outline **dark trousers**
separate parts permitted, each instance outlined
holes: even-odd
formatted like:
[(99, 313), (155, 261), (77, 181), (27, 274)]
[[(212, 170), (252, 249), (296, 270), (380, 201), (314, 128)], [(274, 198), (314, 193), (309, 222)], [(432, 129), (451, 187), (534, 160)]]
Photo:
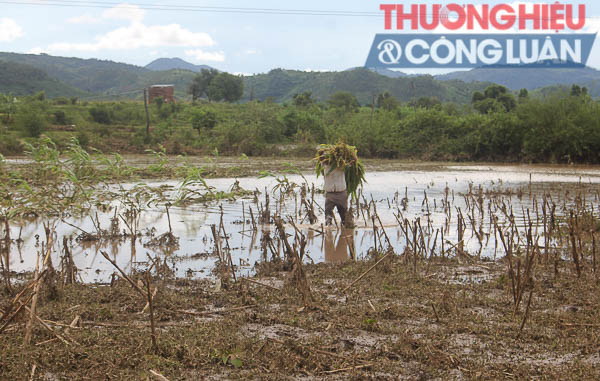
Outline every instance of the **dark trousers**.
[(325, 195), (325, 211), (326, 223), (327, 225), (331, 224), (334, 214), (333, 215), (334, 208), (336, 208), (340, 216), (342, 227), (344, 224), (347, 210), (347, 206), (348, 196), (346, 190), (341, 192), (327, 192)]

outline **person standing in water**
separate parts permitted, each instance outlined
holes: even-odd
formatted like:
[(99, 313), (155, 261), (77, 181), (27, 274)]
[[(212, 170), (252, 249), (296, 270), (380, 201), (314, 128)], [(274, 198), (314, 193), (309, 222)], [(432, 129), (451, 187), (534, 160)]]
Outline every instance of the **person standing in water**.
[(326, 225), (331, 225), (334, 215), (334, 208), (337, 208), (341, 222), (341, 226), (344, 226), (346, 219), (348, 197), (344, 169), (328, 165), (323, 168), (325, 173), (324, 178), (325, 204), (325, 211)]
[(340, 227), (350, 227), (354, 225), (352, 213), (348, 211), (348, 195), (352, 195), (356, 198), (356, 192), (358, 188), (364, 181), (365, 173), (364, 168), (358, 157), (357, 151), (356, 147), (341, 142), (335, 145), (324, 144), (320, 145), (315, 156), (317, 177), (324, 176), (325, 208), (326, 225), (331, 225), (334, 218), (334, 209), (337, 209), (340, 216), (341, 223)]

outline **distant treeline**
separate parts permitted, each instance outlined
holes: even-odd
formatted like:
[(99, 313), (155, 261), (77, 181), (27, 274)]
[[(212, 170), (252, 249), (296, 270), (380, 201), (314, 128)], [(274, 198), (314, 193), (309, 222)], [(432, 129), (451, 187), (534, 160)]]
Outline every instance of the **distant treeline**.
[(240, 104), (206, 102), (169, 104), (159, 101), (150, 105), (151, 133), (146, 136), (146, 123), (143, 102), (86, 103), (73, 98), (46, 99), (43, 93), (18, 99), (8, 95), (0, 96), (0, 152), (6, 155), (22, 153), (22, 140), (33, 142), (42, 134), (48, 135), (59, 145), (66, 144), (73, 135), (78, 138), (82, 146), (107, 152), (142, 153), (147, 149), (163, 149), (170, 154), (208, 154), (262, 156), (311, 156), (318, 143), (334, 143), (341, 140), (358, 147), (361, 157), (433, 160), (569, 163), (600, 163), (600, 106), (587, 93), (586, 89), (573, 86), (569, 94), (555, 94), (546, 98), (530, 97), (525, 89), (515, 95), (502, 86), (492, 85), (483, 92), (474, 92), (470, 106), (442, 102), (434, 98), (422, 97), (407, 103), (399, 101), (388, 93), (378, 94), (372, 106), (361, 106), (352, 93), (338, 92), (322, 103), (316, 102), (309, 92), (298, 94), (291, 101), (284, 104), (256, 101)]

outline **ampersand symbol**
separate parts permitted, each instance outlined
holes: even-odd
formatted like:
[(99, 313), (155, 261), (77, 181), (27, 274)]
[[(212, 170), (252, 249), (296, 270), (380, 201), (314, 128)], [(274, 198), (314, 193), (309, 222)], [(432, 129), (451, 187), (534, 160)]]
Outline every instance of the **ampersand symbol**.
[(382, 41), (378, 44), (379, 56), (379, 61), (385, 64), (396, 64), (400, 61), (402, 54), (402, 49), (400, 45), (396, 40), (387, 39)]

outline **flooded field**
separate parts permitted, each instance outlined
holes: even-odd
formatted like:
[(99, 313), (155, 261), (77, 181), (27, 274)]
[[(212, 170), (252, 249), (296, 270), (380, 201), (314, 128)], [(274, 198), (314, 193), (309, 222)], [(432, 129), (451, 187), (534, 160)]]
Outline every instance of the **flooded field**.
[[(181, 181), (173, 180), (97, 185), (97, 195), (88, 213), (53, 218), (54, 233), (52, 259), (55, 266), (63, 260), (66, 242), (80, 281), (88, 283), (108, 283), (116, 269), (100, 253), (105, 252), (126, 272), (148, 268), (152, 260), (158, 259), (174, 276), (195, 278), (212, 277), (220, 255), (229, 254), (237, 277), (254, 274), (256, 264), (284, 255), (282, 242), (277, 237), (273, 217), (282, 217), (287, 234), (294, 236), (296, 231), (288, 219), (306, 236), (305, 262), (336, 262), (364, 258), (370, 249), (390, 246), (398, 254), (414, 246), (424, 256), (455, 256), (458, 250), (476, 257), (495, 259), (506, 255), (496, 229), (514, 229), (517, 242), (523, 245), (529, 223), (542, 240), (551, 218), (562, 219), (571, 207), (591, 208), (592, 213), (597, 207), (600, 170), (592, 167), (484, 165), (412, 165), (398, 162), (394, 171), (394, 162), (384, 162), (381, 172), (373, 165), (368, 165), (367, 182), (353, 205), (355, 229), (324, 228), (322, 181), (310, 173), (258, 177), (208, 179), (182, 188)], [(11, 245), (8, 260), (9, 270), (19, 273), (33, 271), (45, 236), (43, 220), (34, 218), (13, 220), (10, 224)], [(235, 183), (236, 196), (208, 202), (194, 201), (194, 194), (230, 192)], [(564, 242), (550, 241), (539, 245), (562, 249)], [(183, 188), (189, 201), (177, 204)], [(167, 242), (159, 240), (170, 232), (175, 240)]]
[(597, 270), (597, 240), (600, 229), (600, 169), (593, 167), (556, 166), (472, 165), (366, 161), (367, 181), (352, 204), (353, 228), (324, 227), (322, 180), (313, 175), (310, 162), (239, 158), (187, 159), (158, 156), (124, 160), (118, 156), (91, 158), (76, 147), (61, 156), (51, 147), (43, 147), (30, 159), (0, 164), (0, 281), (0, 379), (87, 379), (192, 380), (203, 379), (328, 380), (599, 379), (600, 282)]

